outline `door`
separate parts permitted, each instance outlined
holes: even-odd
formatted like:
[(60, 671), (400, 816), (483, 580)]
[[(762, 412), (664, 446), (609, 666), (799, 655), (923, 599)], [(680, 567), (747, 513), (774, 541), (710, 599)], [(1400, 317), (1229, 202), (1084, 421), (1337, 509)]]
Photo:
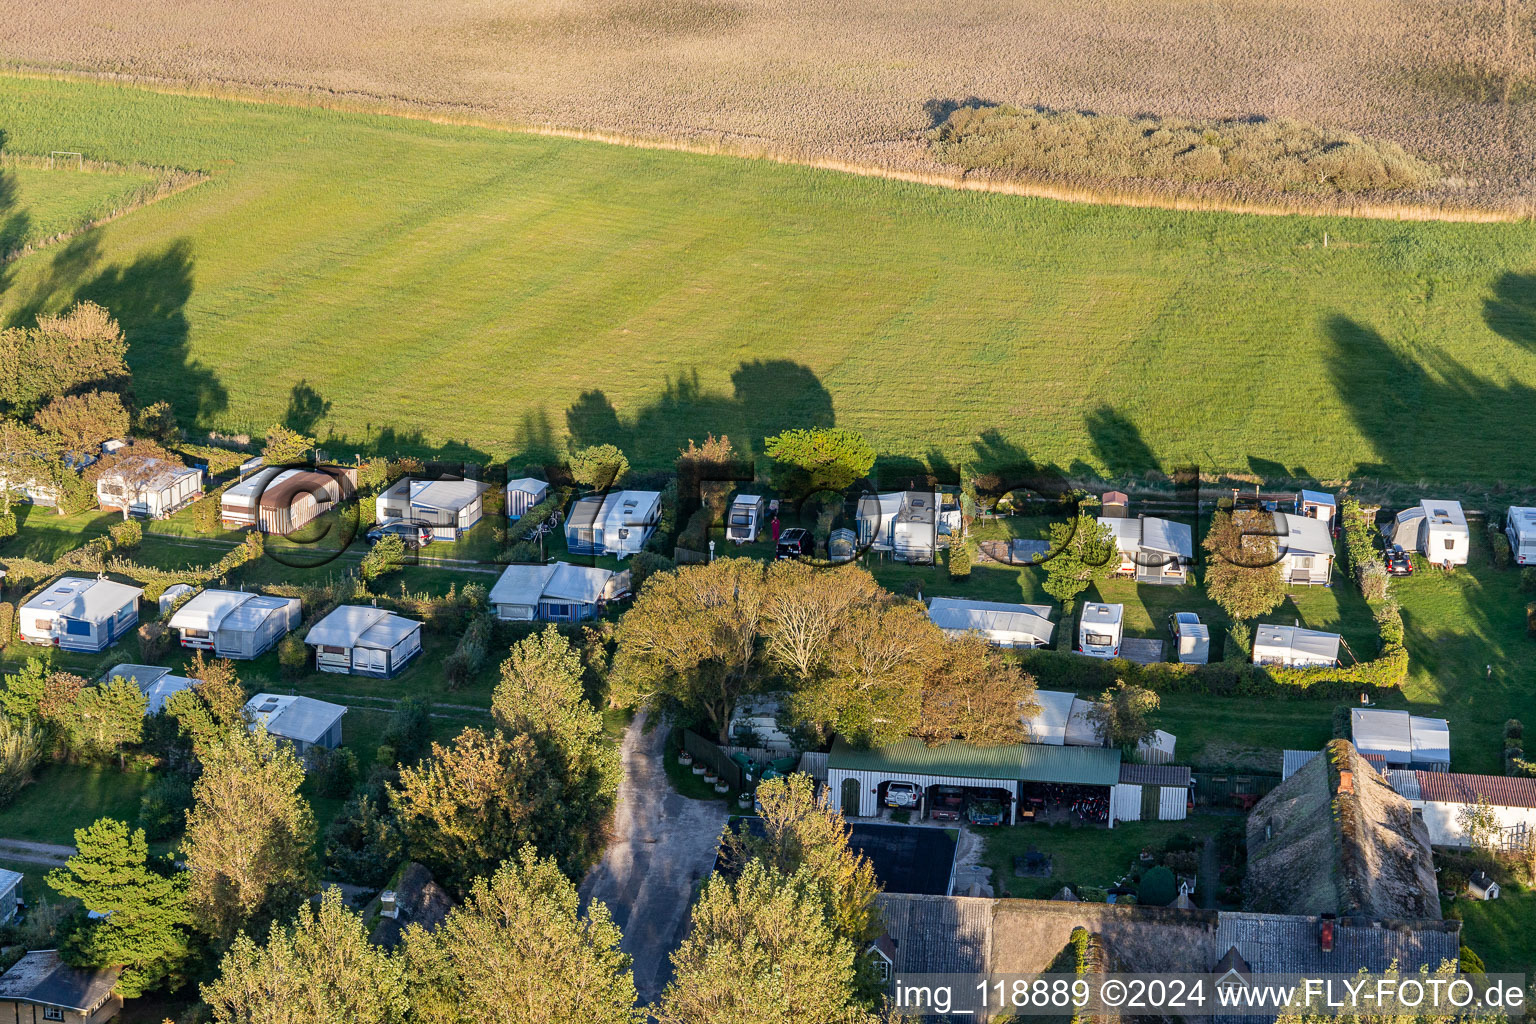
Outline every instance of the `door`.
[(850, 817), (860, 815), (861, 783), (855, 778), (845, 778), (842, 783), (841, 792), (841, 807), (844, 815)]

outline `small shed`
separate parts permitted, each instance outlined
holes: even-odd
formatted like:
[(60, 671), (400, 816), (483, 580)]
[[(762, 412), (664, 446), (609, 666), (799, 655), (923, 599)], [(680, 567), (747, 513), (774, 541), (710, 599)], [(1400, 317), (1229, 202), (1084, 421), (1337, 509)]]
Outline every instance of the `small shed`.
[(930, 599), (928, 612), (931, 621), (950, 636), (959, 636), (969, 632), (978, 632), (994, 645), (1001, 647), (1038, 647), (1050, 642), (1054, 627), (1049, 617), (1052, 611), (1051, 606), (1018, 604), (939, 597)]
[(1482, 870), (1478, 870), (1468, 879), (1467, 888), (1468, 897), (1475, 900), (1488, 901), (1500, 898), (1501, 892), (1500, 885)]
[(1129, 506), (1130, 502), (1127, 493), (1116, 490), (1112, 490), (1104, 493), (1102, 497), (1102, 504), (1101, 508), (1104, 518), (1127, 518), (1129, 514)]
[(1210, 636), (1208, 627), (1200, 621), (1194, 612), (1179, 612), (1172, 615), (1171, 626), (1175, 642), (1177, 662), (1184, 664), (1207, 664), (1209, 660)]
[(146, 455), (125, 455), (119, 463), (104, 470), (97, 479), (96, 490), (99, 505), (103, 511), (121, 512), (125, 518), (130, 516), (157, 519), (165, 517), (190, 504), (202, 495), (202, 470)]
[(246, 703), (245, 709), (253, 729), (262, 724), (269, 734), (292, 744), (301, 754), (313, 747), (333, 749), (342, 744), (342, 718), (347, 711), (346, 707), (302, 696), (257, 693)]
[(1261, 623), (1256, 626), (1253, 640), (1252, 663), (1256, 665), (1274, 665), (1287, 667), (1334, 666), (1338, 664), (1341, 639), (1339, 635), (1295, 626)]
[(251, 659), (259, 656), (278, 642), (284, 634), (299, 624), (302, 616), (300, 599), (270, 596), (249, 592), (208, 589), (203, 591), (183, 605), (171, 618), (168, 625), (179, 632), (181, 647), (211, 651), (220, 658)]
[(195, 593), (195, 588), (190, 585), (182, 583), (177, 583), (167, 587), (160, 597), (157, 603), (160, 616), (163, 617), (186, 595)]
[(1188, 767), (1168, 765), (1122, 764), (1113, 797), (1113, 813), (1116, 821), (1183, 820), (1187, 817), (1190, 794), (1191, 771)]
[(737, 545), (756, 542), (762, 524), (767, 514), (767, 497), (760, 495), (738, 494), (733, 499), (727, 513), (726, 538)]
[(1100, 658), (1114, 658), (1119, 656), (1122, 637), (1124, 608), (1123, 604), (1084, 603), (1080, 617), (1078, 652), (1089, 656)]
[(163, 667), (126, 663), (113, 666), (99, 678), (102, 683), (115, 678), (121, 678), (134, 682), (146, 697), (145, 717), (161, 713), (170, 697), (175, 693), (192, 687), (194, 680), (173, 674), (170, 669)]
[(387, 678), (397, 674), (421, 651), (422, 623), (374, 606), (347, 605), (338, 607), (312, 626), (305, 638), (305, 643), (314, 649), (316, 666), (319, 671)]
[(529, 477), (524, 477), (508, 481), (505, 488), (505, 514), (509, 520), (518, 520), (547, 497), (549, 486), (547, 482)]
[(138, 623), (138, 602), (143, 593), (141, 588), (115, 582), (104, 578), (61, 577), (22, 605), (18, 617), (20, 638), (27, 643), (55, 646), (66, 651), (93, 653), (104, 651)]
[(1325, 526), (1331, 535), (1337, 535), (1337, 502), (1335, 496), (1326, 492), (1303, 489), (1298, 493), (1295, 504), (1295, 513), (1300, 516), (1317, 520)]

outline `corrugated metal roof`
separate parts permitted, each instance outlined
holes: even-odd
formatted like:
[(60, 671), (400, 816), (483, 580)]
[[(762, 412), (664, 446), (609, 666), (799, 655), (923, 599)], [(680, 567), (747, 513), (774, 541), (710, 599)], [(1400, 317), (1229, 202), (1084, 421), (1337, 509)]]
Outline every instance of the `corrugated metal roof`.
[(1054, 626), (1049, 617), (1052, 611), (1049, 606), (966, 600), (954, 598), (937, 597), (931, 600), (929, 606), (929, 619), (941, 629), (958, 632), (978, 631), (989, 634), (1015, 634), (1046, 643), (1050, 641)]
[(1289, 778), (1319, 755), (1322, 751), (1316, 750), (1292, 750), (1288, 749), (1283, 751), (1282, 781)]
[(1447, 720), (1413, 715), (1410, 720), (1411, 743), (1415, 762), (1450, 764), (1450, 734)]
[(1095, 747), (1052, 746), (1031, 744), (1023, 747), (1018, 779), (1028, 781), (1067, 784), (1112, 786), (1120, 780), (1121, 750)]
[(1159, 553), (1174, 555), (1181, 559), (1193, 559), (1193, 536), (1192, 529), (1188, 524), (1152, 517), (1141, 519), (1141, 549)]
[(1362, 755), (1379, 754), (1390, 763), (1404, 764), (1413, 762), (1449, 764), (1449, 724), (1445, 720), (1410, 715), (1406, 710), (1393, 710), (1353, 708), (1351, 712), (1352, 739)]
[(1063, 748), (1017, 744), (992, 747), (979, 747), (955, 740), (932, 749), (913, 737), (888, 746), (865, 749), (855, 748), (839, 735), (834, 741), (828, 760), (828, 769), (942, 775), (955, 777), (1000, 780), (1016, 780), (1020, 778), (1021, 752), (1027, 749), (1058, 750)]
[(1536, 778), (1525, 778), (1422, 771), (1402, 774), (1414, 774), (1420, 792), (1424, 801), (1456, 803), (1475, 803), (1479, 797), (1495, 806), (1536, 808)]
[[(1422, 799), (1422, 793), (1418, 781), (1418, 772), (1409, 770), (1389, 769), (1384, 773), (1392, 787), (1398, 794), (1411, 801), (1417, 801)], [(1439, 775), (1443, 773), (1432, 773)]]
[(507, 481), (506, 489), (510, 492), (521, 492), (538, 495), (548, 490), (548, 483), (539, 479), (526, 477)]
[(1135, 764), (1120, 764), (1119, 782), (1127, 784), (1187, 787), (1191, 778), (1191, 768), (1183, 766)]

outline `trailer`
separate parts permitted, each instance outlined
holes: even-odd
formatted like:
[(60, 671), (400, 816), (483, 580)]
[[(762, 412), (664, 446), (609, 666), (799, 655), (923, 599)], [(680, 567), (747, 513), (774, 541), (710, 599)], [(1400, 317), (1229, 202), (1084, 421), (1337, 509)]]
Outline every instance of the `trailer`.
[(1083, 608), (1080, 620), (1078, 652), (1092, 657), (1103, 658), (1118, 658), (1123, 637), (1124, 604), (1086, 603)]

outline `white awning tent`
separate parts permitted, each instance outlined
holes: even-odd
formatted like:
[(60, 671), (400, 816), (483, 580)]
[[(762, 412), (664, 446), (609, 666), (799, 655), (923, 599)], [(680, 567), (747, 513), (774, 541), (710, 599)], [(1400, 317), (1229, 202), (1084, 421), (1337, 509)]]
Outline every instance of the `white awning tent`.
[(592, 617), (602, 603), (620, 596), (627, 588), (629, 576), (606, 569), (563, 562), (545, 564), (516, 564), (507, 566), (489, 594), (488, 602), (499, 618), (509, 621), (572, 621)]
[(1024, 720), (1030, 742), (1039, 744), (1064, 745), (1067, 725), (1075, 698), (1073, 693), (1061, 691), (1036, 690), (1035, 700), (1039, 708), (1035, 715)]
[(289, 630), (298, 625), (302, 615), (300, 599), (262, 595), (258, 593), (209, 589), (203, 591), (185, 603), (170, 619), (168, 626), (181, 632), (181, 646), (203, 650), (211, 650), (219, 657), (249, 659), (257, 657), (275, 644)]
[(994, 644), (1004, 647), (1036, 647), (1050, 642), (1054, 626), (1049, 617), (1052, 611), (1049, 606), (980, 601), (941, 597), (931, 599), (928, 610), (931, 621), (951, 637), (974, 631), (980, 633)]
[(1075, 697), (1065, 731), (1065, 746), (1104, 747), (1104, 739), (1099, 729), (1091, 720), (1090, 712), (1095, 703)]
[(1341, 637), (1337, 634), (1311, 630), (1302, 627), (1262, 623), (1256, 626), (1254, 633), (1252, 663), (1256, 665), (1275, 665), (1295, 667), (1318, 666), (1332, 666), (1338, 663)]
[(92, 653), (103, 651), (138, 622), (138, 602), (143, 593), (142, 589), (99, 577), (61, 577), (18, 608), (18, 629), (21, 640), (34, 644), (57, 645), (61, 650)]
[(305, 643), (315, 649), (316, 667), (323, 671), (386, 677), (398, 673), (421, 649), (421, 622), (375, 606), (348, 605), (338, 607), (311, 628), (305, 638)]
[(1362, 755), (1375, 755), (1383, 758), (1389, 768), (1411, 767), (1429, 771), (1448, 771), (1450, 762), (1450, 740), (1448, 723), (1444, 720), (1411, 715), (1407, 710), (1356, 708), (1351, 710), (1351, 732), (1354, 744)]

